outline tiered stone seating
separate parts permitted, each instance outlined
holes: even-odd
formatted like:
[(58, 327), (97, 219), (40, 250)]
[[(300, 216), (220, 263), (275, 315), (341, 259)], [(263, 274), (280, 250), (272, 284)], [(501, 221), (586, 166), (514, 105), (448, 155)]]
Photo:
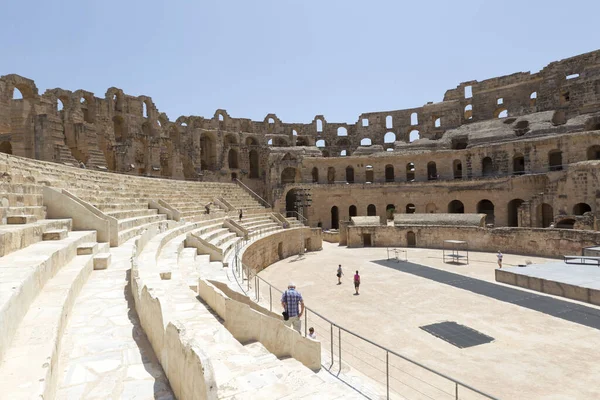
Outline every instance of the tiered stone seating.
[(261, 214), (259, 215), (252, 215), (245, 217), (240, 221), (236, 220), (238, 224), (247, 229), (250, 234), (257, 232), (264, 233), (272, 232), (281, 228), (280, 224), (276, 222), (271, 218), (270, 214)]
[[(204, 233), (210, 234), (218, 229), (213, 227), (219, 223), (205, 223), (206, 227), (198, 227), (197, 223), (185, 224), (171, 231), (160, 234), (151, 239), (138, 259), (137, 268), (133, 274), (136, 278), (134, 284), (136, 302), (148, 301), (148, 292), (161, 303), (150, 302), (146, 304), (159, 304), (162, 324), (153, 329), (150, 311), (140, 317), (145, 328), (153, 332), (150, 339), (153, 346), (172, 346), (172, 342), (166, 344), (155, 329), (174, 324), (184, 341), (195, 344), (193, 350), (202, 361), (202, 368), (207, 384), (214, 381), (215, 398), (292, 398), (317, 395), (321, 398), (362, 398), (359, 394), (334, 381), (313, 372), (294, 359), (279, 360), (258, 343), (244, 345), (237, 341), (208, 307), (196, 298), (196, 294), (189, 291), (183, 259), (188, 258), (193, 259), (194, 255), (183, 249), (181, 244), (188, 232), (205, 228)], [(182, 396), (182, 392), (192, 387), (196, 381), (189, 381), (178, 390), (177, 365), (170, 362), (165, 371), (177, 395)], [(178, 258), (182, 261), (178, 264), (170, 262), (173, 269), (170, 279), (160, 279), (164, 262)], [(156, 307), (152, 315), (158, 319)], [(157, 353), (162, 351), (154, 347)]]
[(285, 219), (289, 222), (290, 228), (301, 227), (305, 225), (295, 217), (288, 217)]

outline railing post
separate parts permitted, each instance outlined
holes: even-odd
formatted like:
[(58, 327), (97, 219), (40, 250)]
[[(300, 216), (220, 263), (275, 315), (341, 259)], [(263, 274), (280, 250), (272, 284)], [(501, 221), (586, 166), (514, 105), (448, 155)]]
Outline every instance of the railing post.
[(304, 317), (305, 315), (305, 322), (304, 326), (305, 334), (305, 338), (307, 335), (307, 318), (308, 310), (305, 310)]
[(269, 283), (269, 296), (270, 310), (272, 313), (272, 287)]
[(389, 400), (390, 396), (389, 395), (390, 388), (389, 387), (389, 353), (390, 352), (386, 351), (386, 381), (387, 399)]
[(341, 327), (338, 327), (339, 333), (339, 372), (337, 373), (341, 372), (342, 362), (342, 355), (341, 338)]
[(455, 382), (455, 399), (457, 400), (459, 399), (458, 388), (458, 384), (459, 383)]
[(331, 363), (330, 370), (332, 367), (334, 362), (333, 347), (333, 325), (334, 324), (330, 323), (330, 327), (331, 341), (330, 340), (331, 346)]

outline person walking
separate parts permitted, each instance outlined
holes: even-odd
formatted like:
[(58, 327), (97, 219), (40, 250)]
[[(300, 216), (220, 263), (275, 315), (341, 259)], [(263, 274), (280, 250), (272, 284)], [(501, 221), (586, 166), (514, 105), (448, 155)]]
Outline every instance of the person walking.
[(239, 211), (239, 220), (241, 223), (243, 216), (243, 211), (241, 208)]
[(497, 256), (497, 260), (499, 268), (502, 269), (503, 254), (502, 254), (500, 250), (498, 250)]
[(206, 215), (209, 215), (210, 213), (210, 205), (212, 204), (210, 201), (209, 203), (205, 205), (205, 209)]
[(353, 278), (355, 290), (355, 295), (359, 295), (360, 277), (358, 270), (357, 270), (354, 276), (354, 280)]
[(284, 320), (284, 324), (291, 327), (298, 332), (301, 333), (301, 318), (304, 312), (304, 304), (302, 296), (300, 292), (296, 290), (296, 286), (291, 281), (288, 285), (288, 289), (282, 294), (281, 301), (282, 306), (287, 315), (288, 319)]
[(338, 285), (341, 285), (341, 278), (343, 275), (343, 273), (341, 263), (338, 267), (336, 275), (338, 279)]

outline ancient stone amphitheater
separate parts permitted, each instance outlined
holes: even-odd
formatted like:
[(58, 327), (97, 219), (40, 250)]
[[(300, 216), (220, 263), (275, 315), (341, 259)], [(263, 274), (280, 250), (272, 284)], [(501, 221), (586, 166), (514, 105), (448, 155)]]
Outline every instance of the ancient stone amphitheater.
[(84, 90), (51, 89), (40, 95), (33, 80), (12, 74), (0, 77), (0, 153), (1, 192), (0, 261), (0, 378), (2, 399), (132, 398), (183, 399), (250, 398), (363, 398), (362, 394), (321, 370), (321, 345), (283, 325), (278, 309), (253, 302), (250, 281), (259, 270), (292, 255), (321, 249), (323, 238), (349, 246), (410, 246), (438, 248), (445, 237), (469, 240), (471, 249), (555, 257), (600, 243), (595, 215), (600, 191), (600, 50), (551, 63), (537, 73), (519, 73), (481, 81), (467, 81), (446, 92), (442, 101), (411, 109), (363, 113), (354, 124), (328, 122), (321, 114), (308, 123), (285, 123), (269, 113), (262, 122), (230, 117), (225, 110), (217, 110), (212, 118), (185, 115), (171, 121), (148, 96), (131, 96), (111, 87), (102, 98)]

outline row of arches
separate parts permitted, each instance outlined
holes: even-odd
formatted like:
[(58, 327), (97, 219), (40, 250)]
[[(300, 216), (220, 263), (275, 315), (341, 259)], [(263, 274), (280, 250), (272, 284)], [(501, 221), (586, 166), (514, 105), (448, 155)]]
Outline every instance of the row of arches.
[[(545, 228), (550, 227), (554, 221), (554, 211), (552, 205), (543, 203), (537, 206), (536, 213), (537, 226)], [(521, 225), (519, 221), (519, 208), (525, 200), (517, 198), (508, 202), (507, 207), (507, 226), (512, 227), (517, 227)], [(482, 214), (486, 214), (486, 224), (493, 224), (495, 221), (495, 204), (486, 198), (477, 203), (476, 212)], [(461, 214), (465, 212), (464, 204), (458, 200), (454, 200), (447, 204), (447, 213), (457, 213)], [(573, 215), (579, 216), (587, 212), (591, 212), (591, 206), (585, 203), (578, 203), (573, 206)], [(336, 206), (331, 206), (331, 223), (332, 229), (339, 229), (339, 208)], [(377, 209), (374, 204), (369, 204), (365, 210), (367, 216), (377, 216)], [(348, 207), (348, 213), (349, 217), (358, 216), (356, 204)], [(414, 204), (410, 203), (405, 206), (405, 213), (410, 214), (415, 213), (416, 208)], [(434, 203), (430, 203), (426, 205), (426, 213), (433, 213), (438, 209)], [(393, 204), (386, 205), (386, 214), (390, 215), (395, 212), (396, 208)], [(564, 225), (559, 227), (568, 227), (566, 222)]]

